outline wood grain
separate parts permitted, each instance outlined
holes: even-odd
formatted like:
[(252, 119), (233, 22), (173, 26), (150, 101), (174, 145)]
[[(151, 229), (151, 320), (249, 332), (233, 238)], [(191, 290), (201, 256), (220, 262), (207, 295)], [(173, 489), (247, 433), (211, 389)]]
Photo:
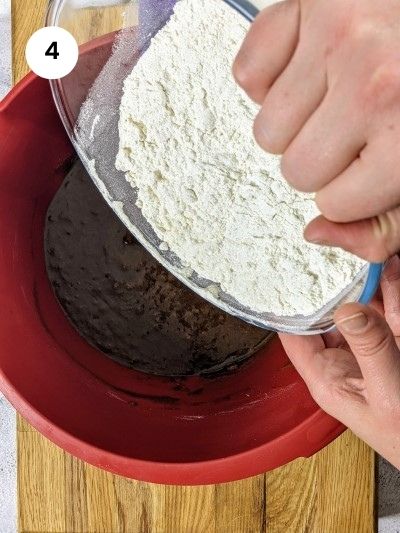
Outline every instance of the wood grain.
[(374, 451), (356, 437), (348, 430), (344, 435), (310, 459), (300, 459), (289, 464), (266, 475), (267, 496), (267, 517), (268, 531), (278, 532), (353, 533), (372, 533), (374, 529)]
[(43, 26), (44, 22), (47, 2), (44, 0), (12, 0), (13, 40), (13, 74), (14, 82), (19, 81), (28, 71), (28, 66), (25, 59), (25, 50), (26, 44), (32, 34), (38, 29)]
[[(372, 451), (349, 432), (311, 459), (300, 459), (273, 472), (240, 482), (204, 487), (167, 487), (132, 481), (98, 470), (70, 456), (49, 442), (20, 418), (18, 422), (18, 445), (19, 529), (21, 533), (256, 533), (371, 533), (374, 529), (374, 456)], [(44, 18), (45, 0), (13, 0), (14, 28), (14, 77), (17, 81), (28, 71), (23, 52), (29, 36), (41, 26)], [(105, 20), (99, 19), (97, 23), (105, 25)]]
[(311, 459), (300, 459), (270, 473), (243, 481), (215, 486), (193, 487), (178, 487), (160, 486), (128, 480), (96, 469), (70, 456), (53, 445), (20, 418), (19, 423), (19, 505), (20, 531), (24, 533), (234, 533), (372, 533), (374, 529), (374, 458), (372, 450), (348, 432)]

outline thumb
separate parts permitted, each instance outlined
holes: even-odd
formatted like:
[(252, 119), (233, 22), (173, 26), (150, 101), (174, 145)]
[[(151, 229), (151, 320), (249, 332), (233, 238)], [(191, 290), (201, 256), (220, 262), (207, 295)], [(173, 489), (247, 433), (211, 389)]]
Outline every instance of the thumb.
[(400, 388), (400, 354), (394, 337), (388, 325), (381, 315), (371, 307), (355, 303), (343, 305), (335, 314), (335, 324), (344, 337), (348, 344), (359, 365), (368, 391), (377, 396), (385, 396), (389, 399), (394, 397), (398, 397)]
[(386, 213), (370, 219), (347, 223), (338, 223), (332, 222), (321, 216), (312, 221), (307, 227), (304, 235), (307, 240), (316, 244), (320, 244), (340, 247), (358, 256), (371, 262), (382, 262), (391, 257), (400, 250), (400, 206)]

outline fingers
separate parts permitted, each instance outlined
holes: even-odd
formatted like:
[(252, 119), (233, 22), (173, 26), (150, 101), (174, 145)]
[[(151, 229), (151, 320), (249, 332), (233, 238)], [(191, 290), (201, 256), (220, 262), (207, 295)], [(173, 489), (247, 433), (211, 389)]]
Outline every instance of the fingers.
[(321, 216), (313, 220), (307, 227), (304, 233), (305, 239), (315, 244), (328, 245), (342, 248), (370, 262), (382, 262), (392, 256), (400, 250), (400, 207), (374, 218), (356, 222), (344, 223), (338, 223), (332, 222)]
[(238, 54), (233, 67), (233, 73), (237, 82), (248, 94), (253, 100), (260, 104), (263, 102), (268, 90), (275, 80), (286, 67), (296, 48), (299, 33), (300, 11), (297, 0), (287, 0), (271, 6), (262, 11), (254, 22)]
[(354, 303), (345, 305), (335, 313), (335, 323), (347, 342), (358, 363), (365, 381), (367, 389), (372, 395), (388, 398), (399, 395), (400, 373), (400, 354), (391, 330), (386, 322), (376, 311), (369, 307)]
[[(285, 178), (298, 190), (305, 192), (312, 192), (319, 191), (347, 169), (359, 155), (366, 142), (364, 128), (361, 120), (350, 101), (338, 90), (329, 91), (318, 109), (314, 112), (285, 152), (282, 161), (282, 171)], [(321, 213), (325, 214), (322, 208)]]
[[(323, 98), (307, 117), (304, 111), (301, 117), (303, 121), (288, 147), (286, 146), (282, 161), (282, 168), (285, 178), (297, 189), (304, 192), (316, 192), (322, 189), (343, 172), (357, 159), (367, 140), (366, 115), (360, 103), (359, 86), (362, 82), (357, 77), (365, 78), (365, 65), (360, 72), (359, 62), (355, 62), (341, 53), (337, 52), (334, 59), (326, 55), (327, 51), (320, 47), (320, 42), (313, 42), (309, 39), (300, 39), (297, 50), (289, 66), (272, 88), (265, 101), (265, 106), (275, 88), (288, 72), (298, 55), (303, 64), (298, 65), (304, 69), (306, 60), (315, 57), (314, 73), (306, 71), (309, 80), (302, 80), (309, 93), (308, 100), (313, 100), (317, 95), (321, 96), (321, 81), (317, 82), (316, 75), (323, 76), (324, 88)], [(301, 71), (296, 69), (290, 82), (296, 88), (301, 78)], [(288, 119), (294, 121), (300, 113), (294, 108), (293, 112), (294, 118)], [(324, 34), (318, 34), (319, 40), (324, 39)], [(285, 84), (282, 89), (287, 92), (288, 88)], [(309, 28), (311, 35), (316, 33)], [(303, 50), (306, 45), (310, 50)], [(298, 98), (293, 101), (298, 105)], [(326, 29), (329, 34), (329, 23)], [(316, 19), (313, 24), (319, 24)], [(331, 65), (334, 61), (336, 68)]]
[(398, 256), (394, 256), (387, 264), (382, 275), (381, 284), (385, 315), (386, 320), (394, 335), (396, 337), (400, 336), (400, 260)]
[(359, 157), (344, 171), (317, 193), (316, 202), (322, 214), (328, 219), (335, 222), (348, 222), (370, 218), (387, 212), (400, 205), (399, 170), (396, 162), (397, 152), (397, 146), (390, 146), (388, 141), (384, 146), (377, 140), (373, 140), (362, 152)]
[[(351, 353), (344, 349), (336, 348), (325, 348), (325, 343), (321, 336), (292, 336), (280, 333), (280, 338), (288, 356), (306, 384), (315, 401), (327, 412), (339, 419), (344, 423), (349, 423), (350, 417), (356, 413), (357, 420), (361, 416), (365, 403), (363, 391), (359, 389), (363, 382), (360, 370)], [(337, 339), (341, 340), (338, 334)]]
[(325, 347), (322, 337), (318, 335), (310, 336), (298, 336), (280, 333), (279, 336), (283, 346), (289, 358), (307, 385), (314, 382), (318, 377), (316, 369), (316, 359), (318, 355)]
[(262, 108), (255, 121), (254, 128), (255, 137), (259, 145), (268, 152), (279, 154), (283, 153), (324, 98), (327, 88), (325, 67), (323, 59), (320, 55), (316, 55), (314, 50), (306, 50), (300, 45), (286, 69), (275, 82), (267, 94)]

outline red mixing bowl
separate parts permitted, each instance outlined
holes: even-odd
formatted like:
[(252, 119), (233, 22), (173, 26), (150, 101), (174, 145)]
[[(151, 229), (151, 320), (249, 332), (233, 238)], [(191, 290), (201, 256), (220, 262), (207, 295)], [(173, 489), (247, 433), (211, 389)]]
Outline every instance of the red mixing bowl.
[(70, 325), (53, 295), (46, 273), (44, 255), (44, 227), (46, 210), (68, 169), (74, 153), (56, 112), (47, 82), (29, 74), (0, 105), (0, 387), (12, 404), (31, 424), (52, 441), (74, 455), (101, 468), (132, 478), (166, 484), (201, 484), (231, 481), (265, 472), (300, 456), (310, 456), (338, 436), (344, 429), (342, 425), (320, 410), (312, 400), (303, 382), (288, 360), (277, 338), (250, 361), (229, 375), (212, 378), (194, 378), (180, 380), (155, 377), (121, 367), (87, 344)]

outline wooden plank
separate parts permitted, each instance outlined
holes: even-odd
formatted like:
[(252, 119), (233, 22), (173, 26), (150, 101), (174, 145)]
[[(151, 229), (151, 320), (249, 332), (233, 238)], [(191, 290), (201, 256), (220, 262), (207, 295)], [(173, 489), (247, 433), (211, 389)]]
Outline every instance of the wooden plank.
[(266, 531), (265, 527), (266, 521), (266, 493), (265, 474), (254, 478), (234, 483), (220, 485), (216, 486), (215, 513), (216, 526), (215, 529), (216, 533), (227, 533), (234, 532), (234, 533)]
[(12, 0), (13, 28), (13, 72), (14, 82), (19, 81), (28, 71), (28, 67), (25, 58), (25, 50), (26, 44), (32, 34), (44, 24), (45, 13), (47, 4), (46, 0)]
[(267, 507), (267, 519), (268, 531), (295, 533), (299, 532), (332, 533), (345, 532), (370, 533), (374, 531), (374, 451), (348, 431), (344, 435), (310, 459), (300, 459), (289, 464), (266, 475)]
[[(70, 456), (49, 442), (19, 418), (18, 433), (19, 528), (22, 533), (252, 533), (260, 532), (277, 533), (339, 533), (346, 532), (369, 533), (373, 531), (374, 460), (372, 451), (349, 432), (311, 459), (301, 459), (271, 473), (240, 482), (208, 487), (167, 487), (132, 481), (98, 470)], [(14, 77), (17, 82), (27, 71), (24, 52), (27, 39), (43, 22), (46, 0), (13, 0), (14, 26)]]
[[(20, 531), (42, 532), (57, 533), (66, 531), (64, 502), (66, 501), (66, 474), (64, 453), (51, 446), (37, 433), (33, 431), (24, 431), (22, 439), (19, 431), (18, 450), (18, 486), (20, 507), (19, 520)], [(57, 481), (55, 484), (54, 475), (55, 471), (57, 475)], [(42, 467), (45, 465), (51, 466), (51, 468)]]
[(317, 493), (317, 506), (320, 510), (317, 516), (315, 530), (329, 533), (335, 531), (356, 531), (362, 533), (369, 533), (374, 531), (375, 521), (375, 454), (373, 450), (350, 432), (347, 432), (340, 441), (336, 441), (327, 449), (318, 454), (318, 482), (322, 489)]
[(20, 420), (19, 425), (19, 485), (20, 531), (24, 533), (141, 533), (145, 532), (164, 533), (247, 533), (257, 532), (280, 533), (339, 533), (343, 532), (372, 533), (374, 529), (374, 456), (372, 450), (348, 431), (344, 435), (311, 459), (301, 459), (265, 475), (239, 482), (207, 487), (175, 487), (161, 486), (128, 480), (99, 470), (83, 463), (60, 450)]
[(19, 449), (19, 501), (20, 531), (24, 533), (141, 533), (145, 532), (166, 533), (214, 533), (257, 532), (265, 530), (265, 475), (238, 482), (215, 486), (187, 487), (162, 486), (133, 481), (101, 471), (70, 456), (50, 443), (23, 420), (19, 419), (18, 435)]

